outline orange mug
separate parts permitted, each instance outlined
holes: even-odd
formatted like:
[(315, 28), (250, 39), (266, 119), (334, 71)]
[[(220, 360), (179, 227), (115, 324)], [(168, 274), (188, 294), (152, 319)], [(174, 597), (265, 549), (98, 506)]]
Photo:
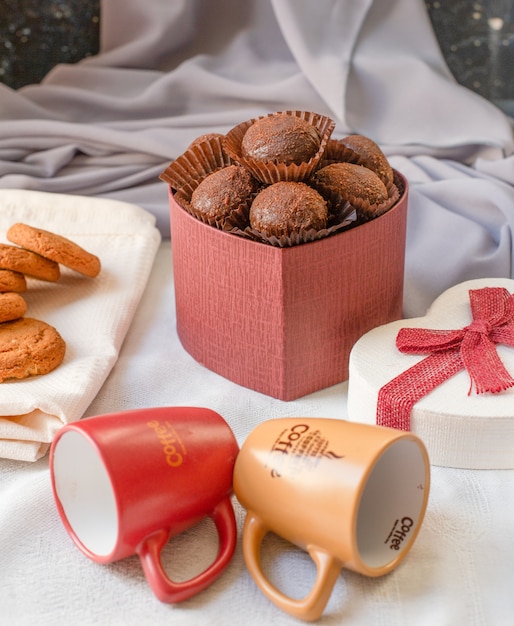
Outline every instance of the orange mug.
[[(430, 466), (427, 451), (421, 440), (410, 432), (328, 418), (281, 418), (263, 422), (251, 432), (241, 448), (234, 467), (234, 492), (240, 503), (247, 510), (242, 540), (245, 563), (257, 586), (277, 606), (293, 616), (310, 621), (320, 617), (330, 597), (334, 585), (342, 569), (346, 568), (370, 577), (380, 576), (393, 570), (408, 553), (420, 529), (428, 501), (430, 477)], [(310, 592), (303, 599), (294, 599), (281, 592), (265, 577), (261, 564), (261, 543), (269, 531), (303, 549), (312, 557), (317, 569), (316, 579)]]

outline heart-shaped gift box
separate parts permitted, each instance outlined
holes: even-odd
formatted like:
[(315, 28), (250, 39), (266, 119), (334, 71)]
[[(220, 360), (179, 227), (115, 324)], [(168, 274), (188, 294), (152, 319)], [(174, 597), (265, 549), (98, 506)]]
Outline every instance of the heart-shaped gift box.
[(195, 218), (176, 201), (171, 187), (169, 191), (177, 333), (184, 347), (198, 362), (235, 383), (285, 401), (293, 400), (348, 379), (348, 354), (356, 340), (371, 328), (401, 317), (402, 307), (408, 189), (407, 180), (397, 172), (403, 191), (395, 205), (377, 217), (353, 228), (307, 243), (286, 247), (267, 245), (213, 227)]
[[(514, 377), (514, 325), (514, 279), (491, 278), (467, 281), (449, 289), (436, 299), (424, 317), (400, 320), (376, 327), (358, 340), (349, 355), (348, 411), (349, 419), (356, 422), (375, 423), (411, 430), (424, 441), (433, 465), (477, 469), (514, 469)], [(411, 354), (401, 350), (414, 350)], [(424, 329), (421, 333), (412, 329)]]

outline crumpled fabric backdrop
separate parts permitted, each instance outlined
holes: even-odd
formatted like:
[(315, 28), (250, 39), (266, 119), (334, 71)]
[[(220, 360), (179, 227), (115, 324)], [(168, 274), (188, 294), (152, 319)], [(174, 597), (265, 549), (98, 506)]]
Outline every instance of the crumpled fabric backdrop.
[[(243, 2), (236, 0), (111, 0), (101, 3), (101, 53), (73, 66), (56, 66), (42, 83), (14, 91), (0, 84), (0, 186), (118, 199), (139, 205), (154, 214), (164, 238), (169, 236), (167, 190), (157, 176), (196, 136), (208, 131), (224, 132), (249, 117), (289, 108), (310, 110), (331, 116), (336, 122), (336, 137), (355, 131), (375, 139), (410, 183), (405, 292), (405, 316), (422, 315), (436, 296), (455, 283), (474, 278), (513, 275), (514, 166), (512, 122), (489, 102), (457, 84), (444, 64), (422, 0), (254, 0)], [(29, 465), (0, 459), (0, 599), (7, 624), (158, 624), (284, 624), (298, 623), (271, 605), (257, 591), (245, 569), (239, 548), (227, 574), (199, 597), (177, 607), (161, 605), (150, 595), (136, 557), (112, 566), (94, 565), (74, 549), (55, 514), (45, 459)], [(514, 552), (514, 473), (434, 469), (431, 497), (424, 527), (406, 564), (382, 579), (370, 580), (345, 572), (338, 581), (322, 624), (432, 624), (500, 625), (509, 623), (514, 610), (511, 557)], [(218, 410), (231, 424), (240, 442), (260, 420), (286, 415), (345, 416), (346, 386), (342, 384), (289, 404), (242, 389), (197, 365), (182, 349), (174, 331), (174, 309), (170, 241), (166, 239), (159, 251), (148, 287), (113, 371), (85, 415), (143, 406), (198, 404)], [(304, 588), (313, 573), (307, 558), (276, 542), (277, 580), (287, 592)], [(187, 574), (208, 550), (202, 526), (174, 548), (173, 563), (181, 562)], [(241, 528), (243, 512), (237, 509)]]

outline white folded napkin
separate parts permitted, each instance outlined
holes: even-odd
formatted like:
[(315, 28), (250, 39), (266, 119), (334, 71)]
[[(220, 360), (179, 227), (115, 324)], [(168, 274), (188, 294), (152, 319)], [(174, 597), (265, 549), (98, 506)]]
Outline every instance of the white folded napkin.
[(63, 425), (81, 418), (115, 364), (121, 346), (145, 287), (161, 237), (155, 225), (155, 217), (138, 206), (118, 201), (13, 189), (0, 190), (0, 241), (7, 243), (6, 232), (11, 224), (21, 222), (48, 230), (67, 237), (100, 258), (103, 267), (97, 278), (88, 278), (61, 266), (61, 278), (55, 284), (27, 277), (27, 290), (23, 295), (27, 303), (26, 317), (39, 319), (55, 327), (66, 342), (66, 353), (63, 363), (49, 374), (0, 384), (0, 457), (32, 462), (45, 455), (56, 431)]

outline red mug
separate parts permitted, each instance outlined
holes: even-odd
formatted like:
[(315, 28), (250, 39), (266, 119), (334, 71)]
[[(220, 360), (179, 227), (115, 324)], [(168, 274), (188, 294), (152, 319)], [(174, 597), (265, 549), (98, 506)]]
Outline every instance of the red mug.
[[(53, 493), (62, 522), (77, 547), (92, 560), (99, 563), (110, 563), (135, 554), (139, 556), (147, 580), (156, 596), (163, 602), (176, 603), (195, 595), (216, 580), (230, 562), (237, 542), (237, 528), (231, 499), (233, 470), (239, 448), (232, 430), (220, 415), (206, 408), (184, 407), (164, 407), (134, 410), (87, 418), (64, 426), (56, 434), (50, 450), (50, 470)], [(161, 552), (171, 537), (177, 536), (206, 517), (211, 517), (217, 529), (219, 546), (216, 558), (203, 572), (184, 582), (175, 582), (170, 579), (161, 563)]]

